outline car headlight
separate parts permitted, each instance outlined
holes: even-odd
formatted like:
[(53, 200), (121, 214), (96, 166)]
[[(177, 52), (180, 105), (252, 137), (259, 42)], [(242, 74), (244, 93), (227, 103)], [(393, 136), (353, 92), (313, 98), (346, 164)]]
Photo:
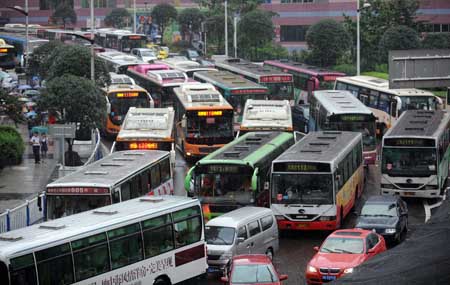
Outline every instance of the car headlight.
[(226, 254), (222, 254), (220, 257), (220, 260), (228, 260), (232, 258), (232, 254), (228, 253), (224, 253)]
[(308, 264), (307, 271), (311, 273), (316, 273), (317, 271), (318, 270), (314, 267), (309, 265)]
[(396, 229), (394, 228), (387, 228), (389, 229), (385, 229), (385, 233), (390, 234), (397, 232), (396, 231)]
[(353, 273), (353, 268), (348, 268), (344, 270), (344, 274), (349, 274)]

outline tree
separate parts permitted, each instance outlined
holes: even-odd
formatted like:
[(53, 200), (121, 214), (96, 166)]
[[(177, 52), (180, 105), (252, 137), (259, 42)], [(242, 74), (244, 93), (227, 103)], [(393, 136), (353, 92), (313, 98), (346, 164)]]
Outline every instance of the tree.
[[(104, 122), (106, 114), (106, 102), (104, 96), (102, 96), (98, 88), (88, 79), (69, 74), (65, 74), (54, 78), (47, 83), (47, 92), (42, 95), (38, 104), (41, 109), (62, 113), (62, 123), (77, 123), (79, 126), (76, 136), (80, 138), (80, 131), (87, 129), (100, 128)], [(74, 165), (74, 160), (75, 156), (72, 149), (73, 143), (73, 139), (67, 139), (69, 147), (68, 149), (69, 159), (66, 163), (68, 165)]]
[(55, 40), (44, 44), (34, 49), (29, 59), (28, 64), (28, 74), (32, 76), (34, 75), (38, 75), (42, 78), (46, 78), (48, 74), (48, 71), (53, 60), (52, 53), (58, 50), (63, 44), (59, 41)]
[(311, 52), (311, 61), (323, 67), (330, 66), (336, 64), (337, 59), (342, 56), (349, 47), (349, 36), (348, 34), (341, 24), (331, 19), (326, 19), (320, 21), (309, 28), (306, 35), (306, 41)]
[[(223, 13), (218, 13), (208, 17), (206, 20), (206, 29), (208, 36), (208, 45), (210, 48), (215, 45), (217, 47), (216, 50), (217, 53), (223, 54), (224, 50), (223, 48), (224, 46), (223, 44), (225, 36), (224, 35), (224, 30), (225, 26), (224, 15)], [(233, 31), (232, 30), (232, 19), (228, 16), (228, 31)], [(229, 43), (231, 43), (232, 33), (230, 32), (228, 35)]]
[(181, 11), (178, 15), (178, 22), (181, 27), (181, 32), (183, 36), (183, 40), (185, 38), (186, 34), (190, 34), (189, 41), (191, 44), (192, 42), (192, 34), (200, 32), (201, 27), (201, 23), (204, 21), (205, 17), (203, 13), (197, 8), (186, 8)]
[(422, 48), (427, 49), (448, 49), (450, 46), (450, 35), (449, 35), (445, 33), (438, 33), (436, 34), (430, 33), (425, 36), (425, 37), (422, 42)]
[(169, 4), (163, 3), (164, 4), (159, 4), (155, 6), (151, 12), (152, 19), (158, 24), (159, 34), (160, 32), (161, 38), (161, 43), (163, 43), (163, 38), (164, 32), (166, 28), (171, 22), (177, 18), (177, 11), (173, 6)]
[(413, 29), (406, 26), (395, 26), (388, 29), (384, 34), (381, 39), (380, 43), (380, 47), (381, 56), (387, 61), (388, 52), (391, 50), (400, 50), (415, 49), (420, 47), (420, 41), (417, 32)]
[(104, 21), (106, 25), (111, 26), (115, 28), (122, 28), (126, 27), (128, 23), (131, 23), (131, 16), (127, 9), (123, 8), (115, 8), (105, 17)]
[[(59, 77), (65, 74), (69, 74), (89, 79), (91, 78), (90, 71), (90, 66), (91, 54), (89, 48), (77, 45), (64, 45), (63, 48), (57, 49), (55, 53), (52, 53), (51, 58), (52, 63), (51, 63), (46, 80), (51, 80), (57, 77)], [(110, 76), (105, 63), (102, 59), (95, 57), (94, 67), (95, 65), (95, 76), (96, 84), (100, 86), (108, 85), (110, 81)]]
[(18, 100), (18, 97), (11, 95), (8, 94), (6, 90), (0, 88), (0, 113), (4, 113), (10, 120), (14, 122), (16, 128), (18, 124), (23, 122), (25, 121), (22, 112), (22, 105), (23, 103)]
[(66, 28), (66, 24), (69, 23), (75, 25), (77, 21), (77, 16), (73, 8), (73, 6), (70, 6), (68, 2), (63, 1), (62, 3), (58, 5), (52, 15), (53, 20), (57, 23), (62, 23), (64, 29)]
[[(235, 12), (244, 13), (250, 12), (256, 9), (260, 4), (266, 2), (262, 0), (228, 0), (228, 7), (231, 14)], [(211, 11), (217, 11), (219, 10), (224, 11), (224, 0), (194, 0), (200, 7), (204, 7)]]
[(241, 54), (245, 57), (253, 58), (257, 58), (258, 47), (262, 47), (269, 42), (271, 42), (274, 36), (275, 36), (273, 23), (271, 19), (271, 15), (265, 11), (259, 10), (254, 10), (243, 15), (238, 25), (239, 45)]

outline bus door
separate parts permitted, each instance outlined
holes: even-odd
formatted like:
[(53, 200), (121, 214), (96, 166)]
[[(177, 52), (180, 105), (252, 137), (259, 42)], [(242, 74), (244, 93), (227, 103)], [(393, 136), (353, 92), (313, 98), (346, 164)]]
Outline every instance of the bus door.
[(317, 79), (313, 77), (313, 78), (308, 79), (307, 84), (307, 102), (304, 103), (310, 103), (311, 99), (313, 95), (313, 93), (315, 89), (315, 84), (316, 84), (315, 80), (317, 80)]

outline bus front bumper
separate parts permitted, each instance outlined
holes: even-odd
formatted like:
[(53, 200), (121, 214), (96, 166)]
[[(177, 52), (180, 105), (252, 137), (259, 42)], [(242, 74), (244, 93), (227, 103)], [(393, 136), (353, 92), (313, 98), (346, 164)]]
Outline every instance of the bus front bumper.
[(332, 230), (337, 229), (337, 224), (336, 220), (332, 221), (314, 221), (310, 222), (292, 221), (284, 219), (285, 220), (277, 220), (279, 230)]
[(421, 190), (401, 189), (393, 189), (381, 188), (381, 195), (398, 195), (402, 197), (407, 197), (428, 198), (438, 198), (441, 196), (439, 190)]

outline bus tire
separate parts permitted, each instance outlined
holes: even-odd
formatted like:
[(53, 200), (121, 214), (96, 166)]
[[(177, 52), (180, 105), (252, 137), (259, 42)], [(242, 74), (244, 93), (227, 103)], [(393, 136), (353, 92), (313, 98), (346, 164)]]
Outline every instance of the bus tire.
[(161, 276), (157, 278), (153, 284), (156, 285), (171, 285), (170, 279), (166, 276)]

